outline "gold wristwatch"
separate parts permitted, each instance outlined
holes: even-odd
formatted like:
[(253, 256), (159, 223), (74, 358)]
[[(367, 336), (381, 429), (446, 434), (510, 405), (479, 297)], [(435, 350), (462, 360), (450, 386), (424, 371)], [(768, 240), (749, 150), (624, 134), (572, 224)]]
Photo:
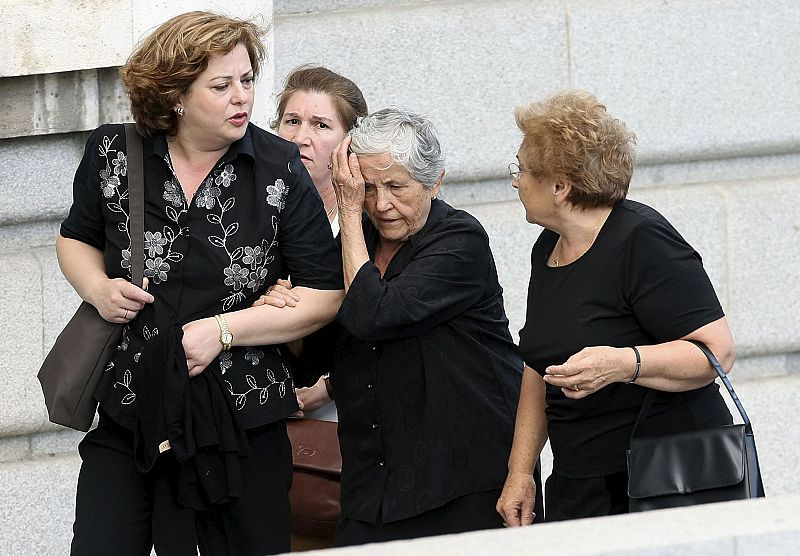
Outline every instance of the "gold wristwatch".
[(218, 324), (220, 329), (220, 333), (219, 340), (222, 345), (222, 350), (225, 351), (229, 350), (233, 341), (233, 335), (230, 330), (228, 326), (226, 321), (222, 315), (218, 314), (214, 316)]

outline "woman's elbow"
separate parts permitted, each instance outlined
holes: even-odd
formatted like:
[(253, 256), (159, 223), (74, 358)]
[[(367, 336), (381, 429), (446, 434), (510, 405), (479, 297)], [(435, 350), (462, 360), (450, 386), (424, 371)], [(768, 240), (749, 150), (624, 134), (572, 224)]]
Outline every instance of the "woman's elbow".
[(726, 374), (732, 370), (736, 357), (736, 349), (732, 338), (720, 351), (720, 352), (717, 356), (719, 362)]

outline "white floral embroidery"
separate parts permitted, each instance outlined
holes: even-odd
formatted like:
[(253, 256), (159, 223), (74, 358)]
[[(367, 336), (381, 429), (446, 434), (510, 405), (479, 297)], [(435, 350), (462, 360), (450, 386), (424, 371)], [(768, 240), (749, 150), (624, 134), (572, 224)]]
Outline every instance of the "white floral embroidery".
[(123, 397), (120, 403), (124, 405), (129, 405), (133, 403), (136, 399), (136, 395), (130, 387), (132, 380), (131, 370), (127, 369), (124, 371), (122, 383), (118, 381), (113, 384), (114, 388), (121, 387), (128, 391)]
[(230, 351), (222, 351), (219, 356), (219, 361), (221, 372), (224, 375), (227, 371), (227, 370), (231, 368), (232, 364), (232, 356)]
[(246, 347), (246, 353), (243, 358), (247, 361), (250, 361), (253, 366), (257, 366), (259, 364), (260, 360), (264, 358), (265, 354), (262, 350), (255, 348), (250, 347)]
[(235, 175), (233, 165), (230, 164), (226, 165), (215, 179), (214, 182), (217, 185), (221, 185), (224, 187), (229, 187), (231, 183), (237, 179), (237, 176)]
[(116, 135), (111, 138), (104, 136), (98, 148), (99, 154), (103, 159), (105, 163), (99, 172), (100, 184), (104, 198), (109, 199), (105, 206), (112, 212), (122, 214), (124, 218), (118, 225), (118, 230), (128, 236), (129, 246), (127, 250), (123, 250), (123, 257), (121, 261), (121, 267), (126, 270), (130, 270), (130, 248), (129, 215), (123, 206), (122, 201), (128, 198), (128, 190), (121, 191), (120, 187), (122, 183), (119, 176), (127, 176), (127, 157), (124, 153), (113, 148), (114, 141), (119, 137)]
[[(230, 262), (223, 270), (224, 284), (232, 288), (230, 292), (223, 300), (223, 310), (228, 310), (246, 297), (245, 290), (249, 289), (256, 293), (266, 281), (269, 266), (275, 258), (269, 252), (277, 243), (277, 233), (278, 217), (272, 217), (273, 232), (271, 241), (268, 246), (266, 240), (262, 239), (261, 244), (253, 246), (241, 246), (231, 250), (228, 246), (230, 238), (238, 232), (240, 227), (239, 222), (228, 222), (225, 214), (235, 206), (236, 200), (233, 196), (223, 200), (220, 188), (211, 185), (210, 180), (206, 180), (203, 191), (212, 198), (199, 205), (211, 211), (207, 216), (207, 221), (220, 227), (220, 232), (206, 238), (213, 246), (225, 250)], [(213, 184), (227, 188), (237, 178), (233, 166), (229, 164), (223, 168), (215, 170)], [(276, 184), (280, 181), (281, 191), (285, 189), (281, 180), (277, 180)], [(279, 196), (275, 199), (283, 199)]]
[(269, 399), (269, 388), (276, 385), (278, 386), (277, 390), (280, 398), (285, 397), (287, 390), (287, 383), (291, 386), (292, 382), (290, 373), (284, 364), (282, 368), (285, 378), (281, 381), (277, 381), (274, 372), (270, 369), (266, 369), (265, 373), (269, 384), (263, 387), (258, 386), (256, 379), (250, 374), (245, 375), (245, 379), (250, 387), (248, 390), (242, 393), (236, 393), (231, 383), (226, 380), (225, 382), (231, 395), (235, 396), (235, 405), (237, 410), (242, 410), (245, 406), (248, 394), (255, 392), (259, 392), (259, 401), (260, 405), (264, 405)]
[(276, 179), (275, 183), (271, 186), (267, 185), (267, 202), (268, 204), (277, 208), (279, 212), (282, 211), (285, 206), (285, 198), (287, 189), (282, 179)]
[(195, 194), (195, 205), (200, 208), (205, 208), (209, 210), (213, 209), (222, 190), (214, 184), (214, 180), (209, 176), (204, 182), (199, 190)]
[(144, 235), (144, 248), (147, 250), (150, 257), (154, 257), (157, 255), (162, 255), (164, 252), (164, 247), (168, 242), (166, 238), (161, 232), (157, 231), (156, 232), (146, 231)]
[(125, 153), (117, 151), (117, 158), (112, 160), (113, 167), (113, 172), (115, 176), (126, 176), (127, 172), (127, 158)]
[(156, 285), (167, 280), (167, 274), (170, 270), (170, 265), (161, 257), (156, 257), (152, 259), (148, 258), (145, 263), (144, 275), (152, 280)]
[(175, 181), (174, 176), (173, 179), (164, 183), (164, 188), (163, 199), (171, 203), (173, 207), (180, 207), (184, 205), (184, 197), (181, 189)]

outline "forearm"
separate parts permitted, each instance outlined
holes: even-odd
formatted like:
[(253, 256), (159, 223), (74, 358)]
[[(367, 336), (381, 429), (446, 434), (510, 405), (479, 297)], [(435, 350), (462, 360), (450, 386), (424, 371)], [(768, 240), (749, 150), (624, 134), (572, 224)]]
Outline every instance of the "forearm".
[(509, 473), (517, 473), (532, 474), (537, 460), (547, 439), (547, 424), (545, 412), (545, 384), (539, 374), (531, 368), (526, 366), (523, 375), (521, 388), (516, 417), (513, 445), (508, 464)]
[[(685, 340), (696, 340), (705, 343), (718, 359), (725, 373), (731, 371), (735, 358), (735, 347), (725, 317), (698, 329), (679, 340), (650, 346), (638, 346), (641, 357), (640, 373), (636, 383), (653, 389), (676, 392), (685, 391), (701, 387), (713, 381), (718, 376), (705, 356), (695, 345)], [(632, 350), (628, 350), (633, 364), (628, 368), (632, 371), (635, 366), (635, 356)]]
[(234, 337), (233, 345), (241, 346), (267, 345), (284, 343), (302, 338), (324, 326), (334, 318), (343, 298), (343, 290), (319, 290), (301, 287), (297, 287), (292, 290), (301, 298), (295, 307), (285, 307), (279, 308), (268, 305), (262, 305), (223, 314)]
[(360, 211), (347, 211), (340, 212), (339, 218), (342, 247), (343, 271), (345, 292), (348, 291), (355, 277), (362, 266), (370, 261), (363, 233), (361, 214)]
[(65, 238), (59, 235), (56, 240), (56, 252), (59, 265), (64, 276), (82, 299), (96, 306), (95, 296), (100, 289), (99, 285), (108, 278), (105, 269), (105, 264), (102, 252), (94, 247), (77, 240)]

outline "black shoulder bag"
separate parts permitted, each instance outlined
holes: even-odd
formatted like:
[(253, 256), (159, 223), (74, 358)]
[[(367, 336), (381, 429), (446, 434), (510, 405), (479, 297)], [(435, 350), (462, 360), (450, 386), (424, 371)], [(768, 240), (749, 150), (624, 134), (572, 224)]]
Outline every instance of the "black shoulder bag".
[[(60, 334), (44, 361), (38, 373), (50, 421), (74, 429), (86, 431), (91, 427), (97, 407), (94, 392), (107, 364), (120, 341), (123, 325), (106, 321), (90, 303), (82, 302), (75, 314)], [(129, 192), (132, 283), (142, 286), (143, 280), (144, 252), (143, 248), (144, 208), (143, 159), (142, 139), (133, 125), (128, 123), (125, 127), (128, 159), (127, 174)]]
[(629, 476), (628, 491), (631, 512), (761, 497), (765, 497), (751, 423), (729, 380), (713, 353), (701, 342), (692, 341), (708, 358), (734, 402), (743, 420), (743, 424), (727, 425), (652, 437), (636, 437), (640, 422), (646, 418), (656, 393), (653, 389), (647, 394), (632, 434), (627, 455)]

